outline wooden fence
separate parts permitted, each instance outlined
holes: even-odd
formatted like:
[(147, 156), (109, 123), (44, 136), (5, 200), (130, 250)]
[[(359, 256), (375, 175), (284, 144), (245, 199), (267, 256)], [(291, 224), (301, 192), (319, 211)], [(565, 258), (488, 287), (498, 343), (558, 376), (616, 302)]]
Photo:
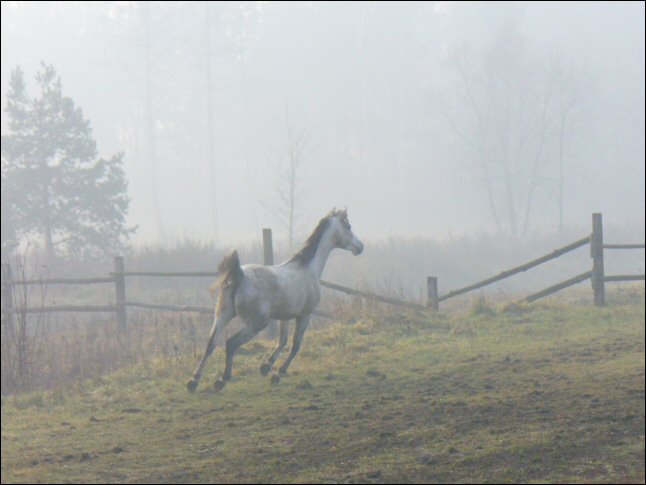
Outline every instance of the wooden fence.
[[(121, 328), (125, 330), (127, 326), (127, 307), (134, 307), (177, 312), (194, 312), (208, 314), (214, 313), (213, 307), (161, 304), (131, 301), (127, 299), (126, 278), (135, 277), (216, 277), (218, 272), (170, 272), (126, 271), (123, 258), (119, 256), (114, 258), (114, 270), (109, 277), (83, 278), (65, 278), (22, 280), (13, 280), (10, 265), (2, 265), (2, 293), (3, 315), (7, 322), (12, 322), (15, 313), (81, 312), (114, 312)], [(621, 281), (644, 281), (644, 275), (605, 275), (603, 255), (605, 249), (644, 249), (645, 244), (603, 244), (602, 214), (593, 214), (593, 225), (591, 235), (555, 250), (550, 253), (481, 281), (439, 296), (438, 291), (438, 278), (434, 276), (427, 277), (427, 300), (426, 305), (401, 300), (347, 287), (334, 283), (321, 280), (321, 285), (330, 289), (359, 297), (415, 310), (438, 310), (440, 302), (483, 287), (532, 268), (563, 255), (578, 248), (589, 244), (592, 261), (592, 269), (526, 297), (526, 302), (531, 302), (591, 278), (595, 304), (600, 306), (605, 304), (605, 283)], [(14, 306), (12, 288), (16, 286), (41, 285), (47, 286), (61, 284), (113, 284), (115, 289), (115, 305), (94, 305), (77, 306), (73, 305), (58, 305), (27, 308)], [(264, 264), (273, 264), (273, 249), (271, 229), (263, 229)], [(331, 314), (317, 310), (315, 314), (324, 318), (332, 318)]]
[(428, 306), (437, 310), (440, 302), (483, 287), (522, 272), (556, 258), (585, 245), (590, 245), (590, 255), (592, 259), (592, 269), (583, 273), (527, 296), (524, 300), (528, 302), (532, 302), (578, 283), (591, 279), (595, 305), (602, 307), (605, 303), (605, 283), (623, 281), (644, 281), (644, 275), (606, 275), (604, 271), (604, 249), (645, 249), (645, 243), (631, 244), (603, 244), (602, 214), (596, 212), (592, 217), (592, 231), (590, 235), (553, 251), (548, 254), (521, 265), (502, 272), (497, 275), (465, 287), (451, 291), (442, 296), (438, 296), (438, 282), (437, 277), (428, 277), (427, 283), (428, 287)]
[[(127, 308), (131, 307), (178, 312), (193, 312), (211, 315), (214, 311), (214, 307), (162, 304), (131, 301), (127, 299), (126, 286), (126, 279), (132, 277), (217, 277), (217, 271), (206, 272), (164, 272), (142, 271), (126, 271), (123, 258), (117, 255), (114, 259), (114, 270), (108, 277), (31, 279), (22, 280), (14, 279), (10, 265), (2, 264), (2, 288), (3, 320), (13, 325), (13, 315), (18, 314), (26, 314), (60, 312), (88, 312), (92, 313), (103, 312), (114, 313), (119, 325), (123, 330), (127, 329)], [(46, 287), (50, 285), (71, 285), (112, 284), (115, 289), (115, 303), (110, 305), (60, 305), (31, 307), (15, 306), (12, 287), (24, 287), (36, 285)], [(264, 264), (273, 264), (273, 253), (271, 229), (263, 229)], [(334, 317), (326, 311), (316, 310), (314, 314), (321, 317), (329, 319)]]

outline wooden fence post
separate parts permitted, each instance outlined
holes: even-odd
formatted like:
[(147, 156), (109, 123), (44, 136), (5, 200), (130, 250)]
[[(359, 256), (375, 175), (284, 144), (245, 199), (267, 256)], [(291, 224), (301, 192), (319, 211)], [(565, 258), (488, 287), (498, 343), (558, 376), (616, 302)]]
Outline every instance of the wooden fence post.
[[(269, 228), (263, 228), (263, 265), (273, 265), (274, 263), (273, 245), (272, 236), (272, 230)], [(267, 336), (270, 338), (275, 338), (278, 333), (277, 323), (275, 320), (271, 320), (267, 327)]]
[(590, 251), (593, 262), (591, 281), (594, 294), (594, 301), (596, 306), (601, 306), (605, 305), (605, 276), (604, 272), (603, 243), (602, 213), (594, 213), (592, 219), (593, 225), (590, 243)]
[(117, 309), (116, 314), (119, 327), (121, 331), (127, 331), (127, 323), (126, 308), (125, 304), (126, 300), (126, 295), (123, 256), (116, 256), (114, 259), (115, 294), (115, 296)]
[(264, 258), (263, 265), (273, 265), (274, 263), (273, 247), (272, 236), (272, 230), (269, 228), (263, 228), (263, 244)]
[(439, 310), (438, 292), (437, 277), (427, 276), (427, 305), (434, 310)]
[[(4, 306), (4, 324), (7, 332), (7, 336), (9, 339), (13, 339), (14, 334), (13, 299), (13, 286), (6, 284), (2, 286), (2, 299)], [(5, 283), (9, 283), (13, 280), (11, 267), (10, 264), (2, 264), (2, 278)]]

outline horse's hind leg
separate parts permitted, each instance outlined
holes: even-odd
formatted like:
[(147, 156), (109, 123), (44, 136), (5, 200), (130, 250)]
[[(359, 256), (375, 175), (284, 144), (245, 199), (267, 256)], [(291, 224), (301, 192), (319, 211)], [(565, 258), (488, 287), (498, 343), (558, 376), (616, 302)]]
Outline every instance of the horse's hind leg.
[(284, 348), (287, 342), (288, 336), (288, 326), (289, 320), (281, 320), (279, 328), (279, 341), (277, 346), (271, 355), (266, 363), (261, 366), (260, 371), (261, 375), (266, 376), (270, 372), (273, 365), (277, 359), (279, 355)]
[[(296, 325), (296, 329), (294, 333), (292, 346), (289, 353), (288, 357), (279, 369), (279, 374), (281, 375), (285, 374), (291, 362), (299, 350), (303, 337), (308, 325), (310, 315), (297, 318)], [(278, 383), (280, 378), (277, 374), (272, 377), (272, 383), (274, 384)]]
[(205, 352), (191, 379), (187, 382), (187, 388), (189, 392), (194, 392), (197, 387), (207, 360), (215, 348), (223, 329), (236, 314), (233, 299), (228, 290), (224, 290), (219, 297), (223, 299), (216, 307), (216, 313), (210, 335)]
[(250, 325), (245, 323), (244, 328), (228, 339), (226, 346), (226, 364), (222, 379), (216, 380), (214, 387), (216, 391), (220, 391), (231, 378), (233, 358), (236, 352), (239, 348), (250, 340), (262, 330), (269, 323), (266, 321), (256, 325)]

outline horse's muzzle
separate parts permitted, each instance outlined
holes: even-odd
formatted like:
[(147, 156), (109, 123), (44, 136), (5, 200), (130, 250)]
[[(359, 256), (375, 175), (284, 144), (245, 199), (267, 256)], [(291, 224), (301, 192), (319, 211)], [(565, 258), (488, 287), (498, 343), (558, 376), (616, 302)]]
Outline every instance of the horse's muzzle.
[(354, 256), (358, 255), (362, 253), (364, 248), (363, 243), (359, 242), (357, 243), (359, 244), (353, 245), (352, 252)]

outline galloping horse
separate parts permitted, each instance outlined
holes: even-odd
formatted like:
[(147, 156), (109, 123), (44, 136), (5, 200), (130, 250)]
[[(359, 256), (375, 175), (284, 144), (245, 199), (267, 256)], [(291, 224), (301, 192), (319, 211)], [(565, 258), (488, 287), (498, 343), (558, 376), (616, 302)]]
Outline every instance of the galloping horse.
[[(296, 327), (289, 355), (278, 371), (280, 375), (284, 374), (298, 351), (311, 315), (320, 301), (320, 289), (319, 280), (331, 251), (336, 248), (348, 250), (358, 256), (363, 250), (363, 244), (352, 232), (346, 210), (333, 210), (322, 219), (301, 250), (280, 265), (268, 266), (253, 264), (241, 266), (236, 249), (221, 261), (218, 269), (219, 275), (211, 290), (218, 293), (214, 322), (206, 349), (202, 358), (187, 386), (188, 392), (194, 392), (197, 387), (206, 361), (215, 348), (223, 330), (233, 317), (239, 315), (244, 325), (242, 329), (227, 340), (225, 369), (221, 379), (216, 380), (214, 387), (217, 392), (230, 380), (233, 358), (236, 351), (267, 326), (270, 320), (280, 320), (279, 344), (259, 371), (264, 376), (268, 374), (286, 343), (289, 320), (296, 319)], [(279, 382), (279, 375), (273, 375), (272, 383)]]

